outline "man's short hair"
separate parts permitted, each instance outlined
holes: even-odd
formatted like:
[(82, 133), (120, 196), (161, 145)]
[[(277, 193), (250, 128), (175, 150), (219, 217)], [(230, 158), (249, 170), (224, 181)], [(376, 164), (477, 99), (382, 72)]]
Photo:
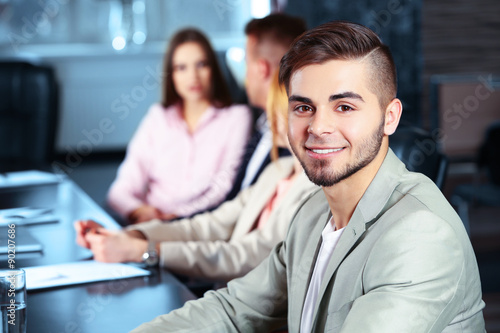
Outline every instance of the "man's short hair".
[(257, 40), (258, 45), (268, 44), (269, 45), (278, 45), (287, 51), (294, 39), (306, 31), (306, 26), (305, 21), (301, 18), (279, 13), (275, 14), (271, 14), (263, 18), (257, 19), (253, 19), (246, 24), (245, 31), (246, 36), (254, 36)]
[(331, 60), (355, 60), (368, 59), (370, 67), (370, 84), (368, 88), (378, 97), (382, 111), (396, 97), (397, 89), (397, 81), (395, 64), (389, 49), (372, 30), (358, 24), (342, 21), (334, 21), (316, 27), (308, 31), (296, 40), (282, 59), (280, 65), (280, 82), (283, 83), (288, 93), (291, 76), (298, 70), (306, 66), (314, 64), (321, 64)]

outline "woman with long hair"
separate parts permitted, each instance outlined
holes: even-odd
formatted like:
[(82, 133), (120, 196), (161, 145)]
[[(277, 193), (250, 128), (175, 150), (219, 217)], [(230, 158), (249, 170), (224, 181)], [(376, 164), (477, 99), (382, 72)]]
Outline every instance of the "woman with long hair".
[(198, 30), (190, 28), (178, 31), (172, 38), (164, 58), (164, 65), (161, 103), (152, 105), (128, 146), (126, 157), (119, 169), (117, 176), (108, 193), (108, 205), (131, 223), (141, 222), (157, 218), (165, 220), (188, 216), (215, 206), (222, 202), (231, 187), (250, 132), (252, 119), (248, 107), (240, 105), (231, 105), (231, 99), (213, 50), (207, 38)]

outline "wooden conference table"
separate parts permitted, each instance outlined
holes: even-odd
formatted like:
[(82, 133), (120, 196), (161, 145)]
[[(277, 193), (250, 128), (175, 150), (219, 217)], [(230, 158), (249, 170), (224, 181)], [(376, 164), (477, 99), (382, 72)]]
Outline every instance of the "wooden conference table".
[[(127, 332), (159, 315), (180, 307), (188, 300), (197, 298), (168, 271), (158, 268), (151, 270), (151, 276), (131, 278), (28, 291), (27, 326), (27, 333), (76, 333)], [(43, 245), (43, 250), (39, 252), (16, 253), (15, 263), (17, 268), (64, 263), (87, 260), (91, 257), (91, 252), (75, 245), (75, 232), (73, 226), (75, 220), (85, 218), (97, 220), (108, 228), (119, 228), (118, 224), (74, 183), (65, 176), (35, 172), (0, 175), (0, 210), (19, 207), (43, 208), (47, 211), (41, 215), (43, 223), (27, 224), (26, 229)], [(8, 268), (7, 255), (0, 255), (0, 268)], [(32, 219), (27, 222), (36, 222), (36, 217)]]

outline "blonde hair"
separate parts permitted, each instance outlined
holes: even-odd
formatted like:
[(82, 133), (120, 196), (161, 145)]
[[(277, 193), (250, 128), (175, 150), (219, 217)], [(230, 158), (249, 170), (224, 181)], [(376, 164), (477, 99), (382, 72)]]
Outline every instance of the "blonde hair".
[(270, 129), (273, 135), (273, 145), (271, 151), (271, 158), (274, 162), (279, 158), (277, 141), (280, 134), (278, 131), (278, 117), (282, 118), (286, 127), (288, 124), (287, 118), (288, 110), (288, 99), (286, 91), (283, 84), (279, 84), (279, 74), (277, 69), (273, 76), (269, 91), (266, 105), (267, 115), (269, 123)]

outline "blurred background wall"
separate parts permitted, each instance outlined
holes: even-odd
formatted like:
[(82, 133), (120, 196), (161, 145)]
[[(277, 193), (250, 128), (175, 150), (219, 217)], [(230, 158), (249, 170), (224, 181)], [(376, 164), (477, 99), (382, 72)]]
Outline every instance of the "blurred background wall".
[(252, 15), (251, 2), (217, 0), (213, 1), (191, 0), (182, 1), (142, 0), (2, 0), (0, 4), (0, 53), (3, 58), (25, 59), (31, 62), (47, 64), (55, 68), (60, 88), (59, 119), (55, 151), (61, 154), (85, 155), (89, 153), (124, 150), (139, 122), (151, 104), (159, 100), (161, 80), (160, 74), (162, 59), (169, 38), (177, 29), (187, 26), (197, 26), (207, 33), (217, 50), (222, 53), (233, 47), (242, 47), (244, 43), (243, 27)]
[[(482, 74), (495, 88), (500, 67), (500, 2), (496, 0), (446, 0), (442, 1), (420, 0), (315, 0), (309, 1), (289, 0), (85, 0), (0, 0), (0, 57), (4, 59), (23, 59), (33, 62), (47, 64), (55, 68), (60, 88), (58, 129), (55, 149), (60, 154), (107, 152), (123, 150), (148, 107), (159, 99), (160, 78), (159, 73), (165, 46), (173, 32), (184, 26), (196, 26), (205, 31), (210, 38), (222, 61), (229, 60), (225, 67), (231, 69), (239, 91), (243, 89), (244, 65), (244, 25), (253, 17), (262, 17), (273, 11), (282, 11), (303, 17), (310, 27), (335, 19), (348, 20), (364, 24), (376, 31), (391, 48), (398, 67), (399, 95), (404, 104), (403, 121), (431, 129), (442, 126), (444, 111), (435, 109), (448, 107), (439, 103), (439, 85), (457, 77), (474, 87)], [(498, 108), (489, 117), (498, 118)], [(479, 133), (483, 127), (469, 129)], [(496, 105), (496, 99), (490, 99), (490, 104)]]

